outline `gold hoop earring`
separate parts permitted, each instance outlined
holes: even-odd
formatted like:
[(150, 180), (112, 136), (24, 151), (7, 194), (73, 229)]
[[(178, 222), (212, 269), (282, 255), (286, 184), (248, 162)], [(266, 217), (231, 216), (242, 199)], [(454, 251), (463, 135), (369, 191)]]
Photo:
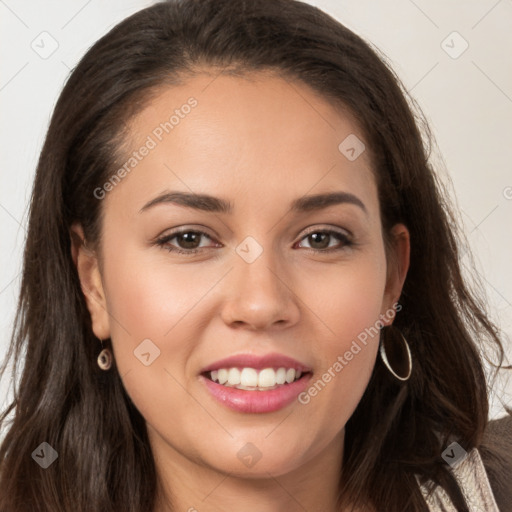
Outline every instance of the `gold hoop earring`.
[[(379, 351), (382, 361), (392, 375), (397, 379), (401, 381), (407, 381), (410, 377), (412, 373), (412, 359), (410, 349), (406, 339), (398, 329), (390, 325), (391, 326), (386, 326), (381, 329), (381, 335)], [(406, 358), (397, 356), (400, 353), (399, 344), (405, 349)], [(394, 370), (389, 361), (390, 358), (394, 365), (398, 372)], [(388, 346), (387, 351), (385, 347), (386, 343)]]
[[(107, 371), (111, 368), (113, 360), (113, 356), (111, 351), (107, 348), (103, 348), (98, 356), (97, 361), (97, 363), (101, 370), (106, 371)], [(101, 341), (103, 347), (103, 340), (102, 342)]]

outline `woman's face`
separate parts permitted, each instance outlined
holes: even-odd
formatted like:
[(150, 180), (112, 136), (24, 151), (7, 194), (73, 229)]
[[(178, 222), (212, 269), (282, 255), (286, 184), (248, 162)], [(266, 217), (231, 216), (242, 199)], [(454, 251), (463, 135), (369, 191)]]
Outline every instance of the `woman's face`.
[[(305, 85), (262, 74), (253, 74), (249, 79), (201, 74), (180, 86), (168, 87), (132, 121), (122, 160), (128, 164), (108, 184), (95, 192), (104, 209), (101, 273), (93, 254), (82, 248), (77, 262), (97, 337), (103, 339), (111, 337), (118, 370), (129, 396), (145, 419), (154, 452), (169, 464), (180, 461), (231, 474), (259, 476), (286, 474), (327, 453), (341, 456), (344, 428), (364, 392), (373, 369), (378, 347), (375, 325), (391, 323), (393, 303), (398, 299), (408, 265), (408, 240), (406, 228), (396, 225), (395, 264), (386, 264), (377, 190), (361, 131), (352, 119), (340, 113)], [(313, 199), (323, 194), (338, 194), (322, 201)], [(250, 389), (238, 389), (237, 381)]]

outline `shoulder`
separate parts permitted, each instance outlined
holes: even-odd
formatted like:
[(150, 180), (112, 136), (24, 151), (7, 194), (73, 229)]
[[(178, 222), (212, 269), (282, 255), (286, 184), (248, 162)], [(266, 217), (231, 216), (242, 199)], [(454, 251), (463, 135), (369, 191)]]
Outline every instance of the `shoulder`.
[(512, 415), (510, 411), (505, 417), (490, 421), (486, 428), (481, 445), (477, 448), (480, 454), (498, 506), (501, 512), (512, 512)]
[[(471, 510), (484, 510), (488, 512), (512, 512), (512, 416), (509, 412), (504, 418), (491, 421), (487, 424), (482, 441), (479, 446), (472, 449), (468, 452), (457, 462), (450, 464), (451, 472), (457, 483), (461, 492), (470, 505)], [(445, 489), (429, 481), (419, 485), (430, 511), (455, 511), (455, 508)]]

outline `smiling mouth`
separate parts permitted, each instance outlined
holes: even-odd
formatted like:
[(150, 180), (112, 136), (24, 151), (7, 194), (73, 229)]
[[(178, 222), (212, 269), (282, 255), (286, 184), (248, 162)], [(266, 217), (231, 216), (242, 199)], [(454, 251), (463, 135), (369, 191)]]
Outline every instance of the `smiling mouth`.
[(288, 385), (304, 377), (311, 372), (302, 372), (293, 368), (288, 368), (284, 367), (274, 368), (270, 367), (259, 370), (248, 367), (241, 368), (235, 367), (223, 368), (202, 373), (205, 377), (214, 382), (223, 386), (250, 391), (267, 391)]

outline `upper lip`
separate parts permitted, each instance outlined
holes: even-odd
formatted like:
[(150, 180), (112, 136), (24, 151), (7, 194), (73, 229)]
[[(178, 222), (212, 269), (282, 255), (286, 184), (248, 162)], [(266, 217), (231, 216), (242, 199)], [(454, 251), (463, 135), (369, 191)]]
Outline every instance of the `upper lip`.
[(288, 356), (277, 353), (272, 353), (261, 355), (249, 354), (238, 354), (214, 362), (203, 368), (200, 373), (204, 373), (223, 368), (230, 368), (237, 367), (242, 368), (246, 367), (253, 368), (258, 370), (266, 368), (293, 368), (297, 371), (304, 373), (312, 371), (310, 367)]

